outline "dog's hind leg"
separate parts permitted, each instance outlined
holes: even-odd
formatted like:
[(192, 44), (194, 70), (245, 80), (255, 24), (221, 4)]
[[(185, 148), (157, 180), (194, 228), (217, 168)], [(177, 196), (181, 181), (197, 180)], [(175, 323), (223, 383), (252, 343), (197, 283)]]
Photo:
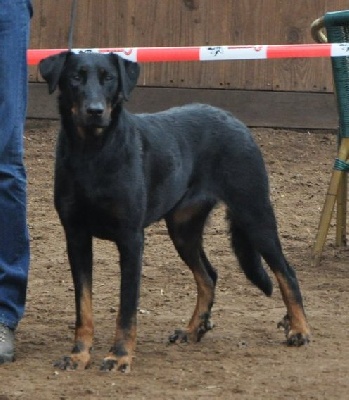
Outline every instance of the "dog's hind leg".
[[(256, 252), (260, 253), (275, 275), (278, 282), (283, 299), (287, 309), (287, 314), (282, 324), (284, 326), (288, 345), (299, 346), (308, 343), (310, 334), (303, 307), (302, 297), (296, 275), (294, 270), (289, 264), (283, 254), (277, 231), (275, 216), (271, 204), (263, 204), (261, 202), (259, 207), (253, 209), (251, 214), (247, 216), (248, 210), (245, 209), (230, 215), (233, 234), (240, 233), (240, 242), (245, 237), (248, 247), (255, 248), (251, 253), (255, 259)], [(251, 256), (242, 256), (238, 253), (242, 248), (240, 244), (237, 255), (248, 278), (268, 294), (269, 284), (265, 277), (267, 273), (263, 273), (259, 262), (248, 264), (244, 262)]]
[(176, 330), (169, 338), (169, 342), (174, 343), (191, 341), (198, 342), (208, 330), (212, 329), (212, 324), (210, 320), (211, 310), (213, 304), (217, 273), (208, 260), (204, 252), (202, 245), (202, 236), (206, 219), (213, 206), (211, 203), (207, 203), (177, 210), (166, 218), (169, 234), (180, 256), (192, 271), (197, 287), (197, 301), (195, 309), (187, 328), (184, 330)]

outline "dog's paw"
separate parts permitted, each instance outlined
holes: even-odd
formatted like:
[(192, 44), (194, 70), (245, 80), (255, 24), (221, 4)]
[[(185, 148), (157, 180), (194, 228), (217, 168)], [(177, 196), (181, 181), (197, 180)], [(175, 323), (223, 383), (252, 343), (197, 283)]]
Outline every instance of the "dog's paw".
[(292, 346), (297, 347), (308, 344), (310, 341), (310, 335), (309, 331), (306, 327), (302, 330), (300, 329), (296, 329), (291, 326), (291, 322), (289, 317), (290, 316), (286, 315), (284, 317), (277, 325), (278, 328), (283, 328), (284, 331), (286, 336), (286, 343), (288, 346)]
[(297, 347), (308, 344), (310, 341), (310, 335), (306, 333), (297, 332), (293, 332), (292, 330), (288, 333), (287, 338), (287, 345)]
[(109, 372), (110, 371), (118, 371), (124, 373), (129, 373), (131, 370), (131, 363), (129, 359), (129, 357), (125, 356), (118, 359), (117, 357), (109, 356), (104, 359), (100, 368), (101, 371)]
[(70, 356), (65, 356), (61, 359), (54, 362), (54, 367), (55, 367), (61, 370), (65, 370), (69, 371), (76, 370), (83, 370), (89, 368), (91, 362), (90, 361), (90, 356), (83, 353), (79, 354), (73, 354)]
[(190, 341), (188, 332), (184, 330), (176, 329), (173, 334), (171, 334), (168, 338), (168, 342), (169, 344), (176, 343), (176, 344), (181, 343), (186, 343)]
[(53, 365), (54, 367), (59, 369), (62, 370), (74, 370), (77, 368), (77, 364), (76, 364), (72, 362), (71, 357), (68, 356), (64, 356), (63, 358), (54, 362)]
[(290, 330), (290, 320), (288, 315), (286, 314), (283, 318), (282, 320), (277, 323), (277, 328), (282, 328), (287, 336)]
[(210, 314), (211, 313), (204, 313), (204, 314), (200, 316), (200, 323), (196, 332), (196, 341), (199, 342), (206, 333), (214, 328), (214, 325), (211, 319)]
[(204, 313), (200, 318), (200, 322), (198, 326), (194, 328), (189, 326), (187, 330), (175, 330), (173, 334), (169, 336), (168, 341), (170, 343), (176, 343), (199, 342), (202, 338), (208, 331), (213, 329), (214, 325), (210, 319), (209, 313)]

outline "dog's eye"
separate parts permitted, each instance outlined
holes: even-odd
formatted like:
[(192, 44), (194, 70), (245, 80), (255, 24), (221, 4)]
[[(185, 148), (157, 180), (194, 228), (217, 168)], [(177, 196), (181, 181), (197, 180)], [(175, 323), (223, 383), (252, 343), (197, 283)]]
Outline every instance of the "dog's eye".
[(79, 74), (75, 74), (71, 76), (71, 78), (73, 81), (77, 81), (77, 82), (81, 80), (81, 76)]
[(109, 81), (114, 79), (114, 76), (109, 74), (107, 74), (104, 76), (104, 80)]

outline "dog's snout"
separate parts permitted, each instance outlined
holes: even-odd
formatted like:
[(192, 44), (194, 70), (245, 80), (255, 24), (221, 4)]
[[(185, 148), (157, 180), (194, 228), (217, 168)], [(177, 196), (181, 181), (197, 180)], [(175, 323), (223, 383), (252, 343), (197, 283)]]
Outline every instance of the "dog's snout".
[(90, 103), (86, 108), (86, 111), (88, 115), (93, 116), (101, 116), (103, 113), (105, 108), (101, 102), (92, 102), (94, 103)]

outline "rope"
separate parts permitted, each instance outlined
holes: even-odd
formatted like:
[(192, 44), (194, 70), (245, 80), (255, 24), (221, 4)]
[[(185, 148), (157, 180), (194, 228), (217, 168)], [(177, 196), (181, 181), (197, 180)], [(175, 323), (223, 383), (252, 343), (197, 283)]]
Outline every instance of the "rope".
[(324, 22), (324, 17), (323, 17), (316, 19), (311, 25), (311, 35), (315, 42), (320, 43), (327, 43), (328, 41), (326, 34), (323, 31), (325, 27)]
[(73, 36), (75, 24), (76, 17), (77, 1), (78, 0), (72, 0), (71, 9), (70, 25), (69, 29), (68, 40), (68, 47), (69, 51), (71, 51), (73, 47)]
[(335, 170), (349, 172), (349, 162), (344, 161), (339, 159), (340, 158), (336, 158), (334, 165), (334, 168)]

